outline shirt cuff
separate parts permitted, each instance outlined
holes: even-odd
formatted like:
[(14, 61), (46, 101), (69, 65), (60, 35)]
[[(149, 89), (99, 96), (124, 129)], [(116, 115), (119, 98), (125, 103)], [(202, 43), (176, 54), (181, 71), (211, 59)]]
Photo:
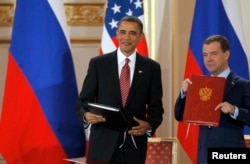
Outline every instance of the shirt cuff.
[(152, 135), (152, 129), (146, 131), (147, 136), (151, 137)]
[(182, 89), (181, 90), (181, 99), (185, 98), (186, 94), (184, 93)]
[(234, 119), (236, 119), (239, 114), (239, 110), (238, 107), (235, 106), (235, 109), (234, 114), (230, 114), (230, 116)]
[(83, 115), (83, 125), (84, 129), (87, 129), (89, 127), (90, 123), (86, 120), (85, 115)]

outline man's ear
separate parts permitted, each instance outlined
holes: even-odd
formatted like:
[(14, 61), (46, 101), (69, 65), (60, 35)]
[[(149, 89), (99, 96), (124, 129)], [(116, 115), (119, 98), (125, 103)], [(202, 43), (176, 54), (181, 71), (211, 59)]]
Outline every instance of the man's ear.
[(140, 41), (144, 39), (145, 35), (144, 36), (144, 32), (142, 32), (140, 37)]
[(228, 60), (230, 56), (230, 51), (228, 50), (225, 52), (226, 54)]

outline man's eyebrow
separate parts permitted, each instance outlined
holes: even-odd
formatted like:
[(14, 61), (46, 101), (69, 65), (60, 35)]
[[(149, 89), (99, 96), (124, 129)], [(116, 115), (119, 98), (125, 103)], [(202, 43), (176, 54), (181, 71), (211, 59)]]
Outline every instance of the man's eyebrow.
[(117, 31), (124, 32), (132, 33), (136, 34), (138, 32), (136, 31), (127, 31), (123, 29), (121, 29)]

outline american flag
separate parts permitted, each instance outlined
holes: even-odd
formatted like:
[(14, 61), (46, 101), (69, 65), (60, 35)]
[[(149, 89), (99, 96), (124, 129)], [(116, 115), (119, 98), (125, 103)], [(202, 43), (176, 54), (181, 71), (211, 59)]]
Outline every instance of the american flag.
[[(116, 37), (116, 31), (118, 26), (119, 20), (123, 18), (125, 16), (132, 15), (138, 17), (143, 23), (144, 24), (143, 1), (141, 0), (107, 0), (107, 6), (106, 11), (105, 20), (103, 28), (103, 32), (102, 37), (100, 54), (104, 54), (113, 51), (119, 46)], [(137, 50), (140, 54), (144, 56), (148, 56), (147, 43), (145, 38), (137, 45)], [(144, 29), (145, 31), (145, 27), (144, 25)]]

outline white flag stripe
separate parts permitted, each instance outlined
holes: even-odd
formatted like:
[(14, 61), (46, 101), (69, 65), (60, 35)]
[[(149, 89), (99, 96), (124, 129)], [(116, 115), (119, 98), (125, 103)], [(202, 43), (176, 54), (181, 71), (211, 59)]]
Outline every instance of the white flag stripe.
[(101, 45), (102, 50), (103, 54), (111, 52), (115, 50), (116, 48), (116, 47), (113, 42), (111, 38), (108, 33), (107, 29), (106, 28), (104, 24), (103, 31)]
[(231, 23), (233, 27), (235, 32), (237, 35), (243, 49), (246, 55), (246, 49), (245, 39), (244, 37), (243, 28), (242, 19), (238, 19), (243, 17), (241, 15), (241, 14), (239, 1), (231, 0), (223, 0), (222, 3), (223, 1), (224, 8)]
[(63, 31), (66, 39), (68, 43), (69, 48), (70, 47), (69, 32), (69, 28), (67, 27), (66, 20), (65, 11), (61, 9), (64, 9), (63, 1), (61, 0), (48, 0), (48, 2), (52, 9), (54, 13), (57, 18), (57, 20), (58, 20)]

